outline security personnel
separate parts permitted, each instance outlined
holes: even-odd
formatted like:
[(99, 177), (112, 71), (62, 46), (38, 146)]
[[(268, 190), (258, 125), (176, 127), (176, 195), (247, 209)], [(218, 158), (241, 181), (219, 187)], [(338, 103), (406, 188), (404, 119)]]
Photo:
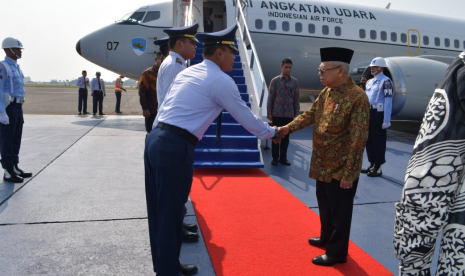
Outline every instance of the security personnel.
[(232, 116), (250, 132), (259, 138), (264, 139), (279, 137), (279, 132), (254, 115), (241, 98), (237, 86), (231, 77), (224, 73), (232, 70), (235, 55), (234, 39), (237, 25), (233, 25), (225, 30), (215, 33), (200, 33), (196, 37), (204, 43), (204, 50), (203, 54), (205, 59), (202, 63), (192, 66), (178, 74), (158, 112), (153, 129), (147, 138), (144, 155), (146, 195), (151, 246), (154, 269), (158, 276), (172, 276), (189, 275), (197, 272), (197, 267), (193, 265), (186, 267), (180, 265), (179, 258), (183, 229), (182, 224), (184, 213), (184, 204), (187, 202), (193, 179), (193, 168), (195, 147), (207, 129), (224, 108), (229, 111)]
[(24, 121), (22, 105), (25, 97), (24, 80), (24, 76), (17, 62), (22, 56), (23, 44), (18, 40), (11, 37), (6, 37), (2, 43), (2, 49), (4, 49), (6, 56), (4, 60), (0, 62), (0, 145), (1, 163), (4, 170), (4, 180), (16, 183), (22, 183), (24, 178), (31, 177), (33, 173), (25, 172), (18, 167), (21, 142)]
[(172, 82), (178, 73), (187, 68), (186, 60), (195, 58), (196, 48), (195, 42), (200, 42), (195, 38), (198, 28), (197, 22), (195, 25), (184, 27), (177, 27), (163, 30), (169, 35), (169, 46), (170, 52), (161, 65), (158, 73), (157, 92), (158, 108), (160, 108)]
[(116, 79), (115, 84), (115, 90), (116, 100), (115, 113), (121, 114), (122, 113), (120, 110), (121, 96), (121, 92), (124, 91), (126, 92), (126, 89), (123, 88), (123, 83), (122, 79), (125, 77), (122, 75), (121, 75)]
[(93, 78), (91, 82), (91, 95), (93, 98), (93, 114), (95, 117), (97, 110), (97, 103), (99, 107), (99, 115), (105, 115), (103, 112), (103, 98), (106, 97), (105, 83), (104, 83), (103, 79), (100, 78), (101, 74), (100, 72), (96, 72), (96, 78)]
[[(195, 25), (184, 27), (176, 27), (164, 30), (164, 32), (168, 34), (168, 38), (169, 55), (166, 51), (166, 37), (161, 39), (158, 43), (160, 44), (160, 49), (164, 48), (165, 53), (168, 54), (159, 68), (157, 82), (156, 86), (157, 90), (157, 95), (158, 109), (166, 96), (170, 86), (178, 73), (187, 68), (186, 61), (195, 57), (196, 47), (195, 43), (199, 41), (195, 38), (198, 28), (198, 24), (193, 24)], [(192, 232), (198, 229), (197, 225), (184, 223), (184, 229), (183, 241), (188, 242), (196, 241), (200, 238), (198, 234)], [(188, 211), (186, 207), (184, 211)]]
[(368, 176), (373, 177), (381, 176), (382, 172), (381, 165), (385, 163), (386, 142), (387, 138), (386, 129), (390, 127), (391, 123), (390, 123), (392, 107), (392, 90), (393, 84), (389, 77), (384, 75), (383, 71), (386, 66), (385, 59), (378, 57), (373, 59), (370, 65), (371, 69), (371, 73), (374, 77), (367, 82), (366, 87), (366, 92), (370, 102), (370, 115), (369, 134), (366, 146), (367, 156), (370, 163), (369, 167), (361, 170), (362, 173), (366, 173)]
[[(87, 77), (87, 73), (84, 69), (82, 72), (82, 77), (77, 78), (77, 82), (76, 85), (80, 87), (79, 88), (78, 94), (79, 92), (78, 101), (79, 101), (78, 106), (78, 115), (84, 114), (89, 114), (87, 111), (87, 105), (88, 91), (89, 81)], [(81, 110), (83, 111), (81, 114)]]

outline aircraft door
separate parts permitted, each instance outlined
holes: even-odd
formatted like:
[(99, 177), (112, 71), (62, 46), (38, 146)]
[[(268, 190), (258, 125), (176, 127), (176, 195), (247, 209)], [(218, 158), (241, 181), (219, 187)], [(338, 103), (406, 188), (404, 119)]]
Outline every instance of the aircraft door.
[(202, 25), (203, 19), (203, 0), (192, 0), (192, 10), (189, 14), (189, 12), (191, 1), (189, 0), (177, 0), (178, 4), (174, 11), (175, 13), (174, 17), (176, 21), (174, 25), (177, 26), (185, 26), (188, 20), (192, 18), (192, 24), (198, 23), (200, 27), (198, 31), (203, 31)]
[(421, 37), (420, 32), (414, 29), (409, 29), (407, 33), (408, 48), (407, 49), (409, 55), (414, 56), (418, 55), (420, 53), (421, 43)]

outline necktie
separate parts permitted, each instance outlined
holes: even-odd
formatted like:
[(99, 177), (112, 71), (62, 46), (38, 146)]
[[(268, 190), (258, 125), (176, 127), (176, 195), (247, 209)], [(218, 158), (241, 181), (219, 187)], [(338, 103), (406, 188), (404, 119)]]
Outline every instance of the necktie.
[(86, 79), (87, 78), (83, 77), (84, 87), (84, 89), (88, 88), (86, 86)]
[(222, 114), (223, 111), (221, 111), (217, 118), (217, 122), (216, 135), (216, 141), (218, 145), (220, 143), (221, 133)]
[(98, 79), (97, 77), (99, 89), (101, 92), (101, 86), (99, 77)]

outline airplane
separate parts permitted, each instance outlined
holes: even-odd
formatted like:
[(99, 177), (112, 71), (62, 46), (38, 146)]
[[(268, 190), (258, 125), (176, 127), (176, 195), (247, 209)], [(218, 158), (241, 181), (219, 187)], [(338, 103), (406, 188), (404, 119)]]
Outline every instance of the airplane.
[[(323, 88), (316, 71), (320, 63), (319, 49), (323, 47), (346, 47), (355, 51), (351, 64), (351, 74), (357, 82), (362, 73), (367, 74), (367, 67), (373, 58), (380, 56), (386, 58), (387, 68), (384, 73), (394, 81), (392, 119), (407, 120), (421, 120), (427, 105), (437, 85), (452, 59), (465, 50), (465, 21), (457, 19), (394, 10), (377, 8), (348, 4), (340, 4), (335, 2), (300, 0), (277, 1), (241, 0), (248, 27), (267, 83), (275, 76), (279, 74), (280, 61), (286, 57), (294, 61), (292, 75), (298, 79), (301, 93), (301, 100), (308, 99), (308, 95), (316, 95)], [(154, 54), (159, 48), (152, 43), (157, 39), (166, 36), (162, 29), (184, 25), (188, 16), (190, 0), (158, 0), (155, 4), (142, 7), (124, 16), (114, 23), (93, 32), (77, 41), (76, 50), (84, 58), (100, 66), (116, 73), (138, 80), (141, 73), (153, 64)], [(199, 32), (203, 31), (203, 19), (209, 15), (215, 25), (213, 31), (219, 31), (235, 23), (235, 8), (238, 0), (192, 0), (192, 21), (199, 24)]]

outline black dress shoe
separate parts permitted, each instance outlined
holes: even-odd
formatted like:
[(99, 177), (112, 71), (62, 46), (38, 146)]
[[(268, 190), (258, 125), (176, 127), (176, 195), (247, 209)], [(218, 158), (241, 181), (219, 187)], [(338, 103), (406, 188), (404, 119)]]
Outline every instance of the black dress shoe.
[(23, 178), (18, 175), (16, 175), (13, 169), (5, 169), (4, 172), (4, 178), (3, 176), (4, 181), (6, 181), (16, 183), (21, 183), (23, 182)]
[(83, 112), (83, 114), (89, 114), (89, 112)]
[(81, 112), (78, 112), (78, 115), (81, 115)]
[(339, 263), (346, 263), (348, 259), (344, 258), (337, 258), (331, 257), (325, 254), (323, 254), (312, 259), (312, 263), (316, 265), (327, 266), (332, 266)]
[(96, 116), (96, 113), (93, 113), (93, 116)]
[(193, 274), (197, 273), (198, 269), (197, 266), (190, 264), (186, 264), (188, 265), (181, 265), (181, 272), (183, 276), (193, 275)]
[(280, 159), (279, 162), (280, 163), (287, 166), (290, 166), (292, 164), (286, 159)]
[(25, 172), (19, 168), (17, 164), (16, 164), (13, 169), (16, 175), (18, 175), (23, 178), (27, 178), (32, 177), (33, 174), (29, 172)]
[(368, 168), (362, 169), (361, 168), (361, 173), (365, 173), (365, 174), (369, 172), (374, 166), (373, 162), (372, 164), (371, 162), (370, 166), (366, 167)]
[(371, 170), (367, 172), (367, 176), (371, 177), (375, 177), (382, 176), (382, 171), (381, 166), (375, 165), (374, 166)]
[(99, 113), (100, 116), (105, 115), (104, 113)]
[(192, 242), (197, 241), (199, 240), (199, 236), (198, 233), (190, 232), (184, 229), (183, 230), (183, 236), (182, 241), (185, 242)]
[(271, 165), (275, 165), (274, 166), (278, 165), (278, 160), (274, 159), (273, 159), (271, 163)]
[(193, 232), (197, 232), (198, 228), (199, 227), (195, 224), (188, 224), (183, 222), (183, 228), (188, 231)]
[(320, 247), (325, 246), (327, 243), (327, 241), (323, 240), (319, 237), (313, 237), (308, 240), (309, 244), (313, 246)]

